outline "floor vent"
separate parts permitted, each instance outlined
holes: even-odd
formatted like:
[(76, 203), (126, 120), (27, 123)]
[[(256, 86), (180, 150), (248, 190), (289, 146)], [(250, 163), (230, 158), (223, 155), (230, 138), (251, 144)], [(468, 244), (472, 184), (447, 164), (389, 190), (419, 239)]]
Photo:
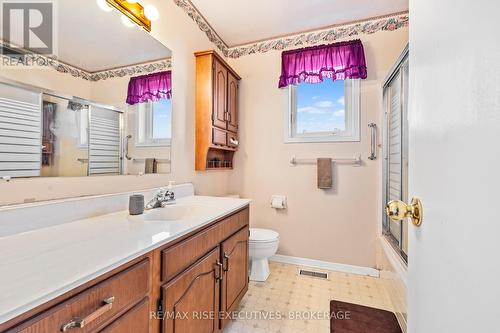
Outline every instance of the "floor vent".
[(312, 271), (304, 270), (301, 269), (299, 272), (300, 275), (306, 276), (323, 279), (328, 279), (328, 274), (326, 273), (316, 272)]

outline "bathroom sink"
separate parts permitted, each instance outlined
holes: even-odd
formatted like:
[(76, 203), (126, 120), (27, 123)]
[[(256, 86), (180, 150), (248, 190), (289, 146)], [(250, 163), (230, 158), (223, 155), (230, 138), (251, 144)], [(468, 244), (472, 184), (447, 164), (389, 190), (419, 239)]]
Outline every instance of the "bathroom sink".
[(174, 204), (162, 208), (158, 208), (145, 211), (142, 215), (132, 216), (128, 217), (133, 220), (147, 222), (156, 221), (169, 221), (190, 220), (194, 220), (204, 218), (214, 213), (213, 208), (208, 206), (196, 205), (186, 205)]

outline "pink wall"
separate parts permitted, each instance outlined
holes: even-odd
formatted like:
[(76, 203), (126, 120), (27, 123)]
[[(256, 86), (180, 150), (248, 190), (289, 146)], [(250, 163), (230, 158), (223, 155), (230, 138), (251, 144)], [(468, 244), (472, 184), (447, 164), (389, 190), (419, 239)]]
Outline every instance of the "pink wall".
[[(252, 226), (276, 229), (281, 235), (279, 254), (322, 260), (338, 263), (374, 267), (376, 239), (380, 231), (381, 183), (381, 160), (369, 161), (370, 145), (370, 134), (367, 124), (373, 122), (382, 125), (382, 93), (381, 84), (387, 73), (408, 42), (408, 28), (390, 32), (383, 32), (361, 36), (365, 49), (369, 76), (361, 85), (361, 142), (351, 143), (329, 143), (283, 144), (284, 113), (287, 107), (287, 91), (277, 88), (281, 62), (281, 53), (277, 51), (246, 56), (230, 61), (242, 78), (240, 90), (241, 101), (240, 106), (241, 147), (236, 156), (236, 166), (231, 178), (232, 190), (253, 199), (251, 219)], [(364, 161), (363, 167), (334, 165), (334, 190), (324, 191), (316, 188), (316, 167), (311, 165), (288, 166), (291, 155), (301, 158), (333, 157), (349, 157), (361, 154)], [(271, 194), (285, 194), (288, 199), (288, 210), (276, 211), (270, 207)]]

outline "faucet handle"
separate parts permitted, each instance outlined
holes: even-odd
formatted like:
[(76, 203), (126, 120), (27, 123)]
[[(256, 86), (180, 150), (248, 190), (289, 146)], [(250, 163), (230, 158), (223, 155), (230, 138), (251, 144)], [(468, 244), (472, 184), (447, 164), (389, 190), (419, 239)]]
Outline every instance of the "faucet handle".
[(169, 191), (165, 188), (160, 188), (156, 194), (155, 197), (158, 198), (164, 198), (168, 192)]

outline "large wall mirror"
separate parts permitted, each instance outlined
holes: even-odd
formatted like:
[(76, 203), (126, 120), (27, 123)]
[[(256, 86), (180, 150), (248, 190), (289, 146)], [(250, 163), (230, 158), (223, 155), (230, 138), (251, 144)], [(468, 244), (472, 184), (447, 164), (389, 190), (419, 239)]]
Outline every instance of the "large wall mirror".
[[(119, 12), (101, 7), (95, 0), (57, 1), (57, 60), (50, 60), (27, 49), (17, 48), (12, 41), (0, 41), (2, 64), (0, 70), (0, 177), (73, 177), (154, 173), (169, 173), (171, 169), (172, 102), (171, 77), (171, 51), (145, 31), (123, 19)], [(26, 59), (46, 60), (27, 64)]]

